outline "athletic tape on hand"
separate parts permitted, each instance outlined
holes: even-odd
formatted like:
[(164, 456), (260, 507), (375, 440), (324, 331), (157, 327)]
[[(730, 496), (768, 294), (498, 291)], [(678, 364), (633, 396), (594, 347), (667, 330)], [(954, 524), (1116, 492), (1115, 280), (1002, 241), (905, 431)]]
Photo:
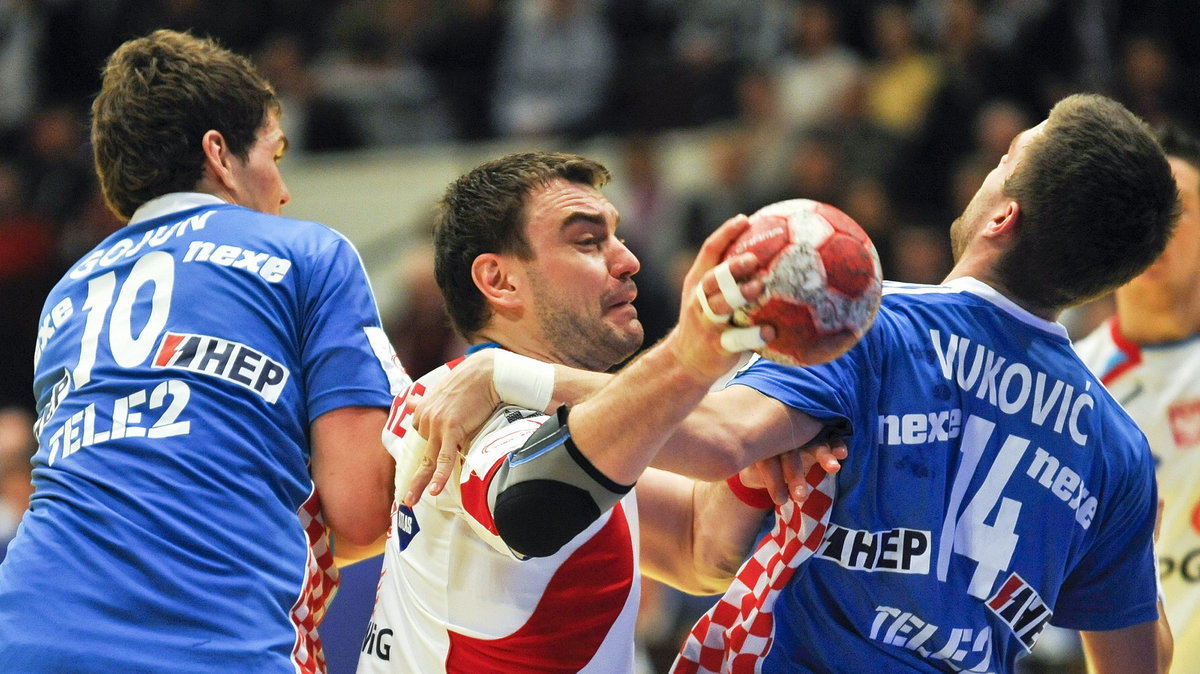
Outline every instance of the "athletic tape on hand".
[(718, 314), (713, 311), (708, 303), (707, 296), (703, 289), (703, 284), (697, 284), (694, 290), (705, 316), (714, 323), (721, 324), (727, 324), (732, 314)]
[(727, 352), (736, 353), (757, 349), (766, 345), (760, 334), (761, 328), (756, 326), (730, 328), (721, 334), (721, 345)]
[(553, 365), (497, 348), (493, 363), (493, 385), (497, 394), (503, 402), (528, 409), (545, 412), (550, 403), (555, 383), (555, 375)]
[(748, 301), (741, 292), (738, 283), (730, 271), (729, 262), (725, 261), (715, 267), (713, 271), (719, 287), (725, 300), (732, 310), (736, 310), (746, 305)]

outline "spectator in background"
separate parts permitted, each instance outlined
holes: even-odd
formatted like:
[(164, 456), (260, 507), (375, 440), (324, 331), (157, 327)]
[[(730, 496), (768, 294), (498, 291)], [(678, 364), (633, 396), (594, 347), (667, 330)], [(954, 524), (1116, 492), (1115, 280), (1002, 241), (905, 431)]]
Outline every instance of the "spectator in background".
[(823, 202), (840, 207), (843, 202), (846, 176), (844, 163), (834, 140), (823, 133), (811, 131), (802, 135), (793, 149), (789, 169), (789, 175), (781, 191), (760, 197), (760, 206), (777, 201), (795, 198), (805, 198)]
[(1170, 47), (1163, 39), (1151, 34), (1137, 34), (1127, 38), (1121, 46), (1114, 95), (1125, 103), (1134, 111), (1152, 123), (1162, 125), (1174, 123), (1190, 127), (1200, 120), (1200, 98), (1194, 77), (1186, 78)]
[(400, 278), (399, 308), (384, 327), (386, 332), (409, 376), (416, 379), (463, 353), (468, 346), (452, 327), (442, 294), (437, 285), (434, 273), (434, 255), (431, 232), (427, 232), (422, 238), (405, 250), (397, 267)]
[(626, 245), (641, 261), (638, 296), (635, 301), (645, 333), (644, 343), (651, 346), (670, 330), (678, 313), (678, 282), (673, 273), (673, 265), (680, 253), (686, 250), (683, 239), (683, 200), (665, 174), (661, 140), (654, 136), (631, 135), (621, 141), (620, 170), (609, 191), (612, 202), (621, 206), (621, 235)]
[(508, 14), (498, 54), (498, 72), (492, 107), (493, 119), (500, 134), (507, 136), (526, 136), (551, 134), (590, 135), (597, 130), (615, 60), (613, 38), (596, 2), (589, 0), (514, 0), (508, 7)]
[(881, 124), (871, 115), (867, 74), (862, 73), (850, 83), (834, 103), (834, 116), (814, 128), (835, 143), (848, 176), (855, 178), (860, 177), (883, 178), (893, 169), (900, 158), (901, 137)]
[(878, 179), (870, 177), (856, 177), (849, 183), (843, 203), (842, 210), (861, 226), (871, 239), (878, 253), (884, 279), (894, 279), (892, 271), (895, 267), (894, 242), (897, 236), (897, 231), (902, 221), (884, 186)]
[(95, 182), (85, 136), (86, 123), (82, 115), (73, 107), (59, 104), (40, 108), (31, 119), (25, 139), (25, 151), (21, 157), (31, 208), (60, 226), (76, 218)]
[(867, 81), (867, 94), (868, 114), (876, 123), (900, 137), (912, 137), (924, 123), (927, 109), (940, 84), (942, 76), (940, 65), (934, 57), (919, 47), (908, 9), (900, 2), (883, 2), (875, 7), (872, 19), (874, 59), (868, 68)]
[(28, 505), (32, 491), (30, 462), (38, 446), (32, 430), (34, 421), (33, 413), (25, 407), (0, 407), (0, 562), (5, 558), (8, 544), (13, 537)]
[[(749, 148), (742, 131), (735, 129), (722, 129), (709, 139), (707, 144), (709, 175), (710, 180), (699, 186), (685, 198), (684, 241), (687, 251), (697, 251), (704, 240), (729, 213), (751, 213), (765, 203), (759, 203), (758, 186), (749, 179), (754, 158), (748, 154)], [(676, 282), (683, 279), (682, 271), (674, 275)], [(678, 271), (687, 267), (678, 261), (675, 266)]]
[(738, 114), (735, 125), (739, 131), (744, 152), (751, 160), (746, 162), (744, 181), (762, 192), (773, 192), (781, 188), (787, 177), (795, 134), (794, 129), (785, 117), (778, 81), (766, 68), (749, 68), (741, 77), (737, 88)]
[(36, 338), (42, 301), (60, 273), (56, 248), (54, 225), (50, 220), (29, 207), (24, 188), (23, 177), (16, 164), (0, 161), (0, 296), (3, 302), (3, 316), (0, 320), (0, 406), (13, 405), (33, 409), (32, 386), (33, 345)]
[(43, 22), (35, 7), (35, 3), (25, 0), (0, 0), (0, 92), (4, 92), (0, 99), (0, 154), (7, 155), (13, 153), (19, 132), (33, 113), (37, 102), (37, 87), (39, 82), (37, 55), (42, 36)]
[(280, 121), (289, 139), (289, 145), (297, 150), (314, 152), (365, 148), (367, 139), (346, 106), (323, 93), (310, 68), (300, 36), (294, 33), (282, 32), (270, 36), (256, 55), (257, 65), (272, 83), (283, 106), (288, 112)]
[(495, 131), (490, 108), (495, 86), (496, 59), (502, 38), (504, 7), (499, 0), (463, 0), (444, 7), (444, 15), (432, 21), (419, 49), (419, 58), (433, 75), (452, 120), (455, 137), (461, 140), (472, 141), (494, 137)]
[(822, 0), (814, 2), (796, 3), (792, 5), (787, 25), (789, 29), (786, 49), (768, 63), (771, 71), (776, 80), (783, 118), (792, 131), (804, 130), (832, 118), (838, 100), (861, 74), (863, 67), (860, 57), (839, 40), (839, 18), (832, 3)]
[(422, 39), (431, 7), (431, 0), (353, 0), (339, 7), (333, 18), (331, 46), (322, 51), (311, 67), (321, 96), (344, 107), (367, 145), (373, 147), (429, 143), (451, 138), (452, 130), (445, 107), (433, 77), (417, 59), (416, 50)]

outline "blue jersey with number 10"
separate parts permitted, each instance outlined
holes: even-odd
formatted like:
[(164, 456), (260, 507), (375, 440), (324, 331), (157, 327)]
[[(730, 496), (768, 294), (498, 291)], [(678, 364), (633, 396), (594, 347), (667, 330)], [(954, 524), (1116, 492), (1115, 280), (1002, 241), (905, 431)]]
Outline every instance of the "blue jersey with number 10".
[(35, 387), (39, 411), (32, 505), (0, 571), (0, 671), (322, 672), (315, 627), (337, 582), (309, 467), (309, 424), (325, 412), (348, 406), (388, 407), (391, 381), (404, 383), (381, 329), (377, 310), (359, 257), (347, 239), (323, 225), (257, 213), (201, 194), (172, 194), (154, 200), (68, 272), (46, 300), (38, 342)]
[(824, 366), (794, 369), (761, 360), (735, 380), (820, 419), (848, 421), (855, 431), (837, 480), (837, 494), (821, 545), (796, 571), (774, 604), (775, 641), (762, 662), (762, 671), (950, 671), (1007, 672), (1032, 647), (1046, 624), (1086, 630), (1116, 629), (1156, 619), (1156, 570), (1152, 550), (1156, 499), (1152, 460), (1144, 436), (1076, 357), (1062, 326), (1037, 319), (974, 279), (962, 279), (943, 287), (887, 284), (883, 306), (868, 336), (844, 357)]

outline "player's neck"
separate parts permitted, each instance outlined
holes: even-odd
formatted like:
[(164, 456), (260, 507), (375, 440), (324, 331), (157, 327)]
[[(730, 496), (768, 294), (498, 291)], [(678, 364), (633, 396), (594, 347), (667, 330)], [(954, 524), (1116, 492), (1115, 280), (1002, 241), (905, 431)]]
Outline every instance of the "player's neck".
[(483, 329), (475, 337), (472, 343), (494, 342), (506, 350), (544, 362), (563, 364), (563, 359), (528, 330), (507, 330), (494, 323)]
[(1153, 344), (1177, 341), (1200, 332), (1200, 293), (1184, 302), (1161, 293), (1133, 292), (1123, 289), (1116, 293), (1116, 311), (1122, 336), (1135, 344)]

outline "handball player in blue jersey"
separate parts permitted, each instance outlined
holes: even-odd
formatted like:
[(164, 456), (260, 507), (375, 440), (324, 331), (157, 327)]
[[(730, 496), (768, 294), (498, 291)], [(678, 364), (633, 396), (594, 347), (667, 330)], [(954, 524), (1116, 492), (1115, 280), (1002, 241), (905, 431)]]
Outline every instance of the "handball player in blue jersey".
[(317, 626), (339, 582), (334, 557), (352, 558), (385, 534), (394, 465), (379, 441), (393, 393), (408, 382), (384, 335), (364, 269), (351, 242), (324, 225), (279, 216), (290, 197), (277, 165), (288, 144), (279, 126), (280, 104), (271, 87), (246, 60), (205, 39), (166, 30), (124, 43), (108, 60), (93, 108), (92, 141), (100, 182), (109, 205), (127, 224), (74, 264), (49, 295), (41, 316), (35, 359), (38, 449), (33, 465), (34, 496), (0, 571), (0, 672), (324, 672)]
[[(847, 435), (849, 454), (836, 475), (808, 474), (809, 493), (791, 465), (769, 462), (741, 471), (742, 483), (780, 491), (780, 471), (802, 499), (786, 501), (776, 511), (776, 524), (743, 567), (730, 590), (691, 632), (674, 666), (677, 672), (1012, 671), (1048, 624), (1081, 630), (1090, 666), (1097, 672), (1165, 672), (1172, 656), (1170, 630), (1160, 615), (1152, 541), (1156, 508), (1155, 467), (1144, 435), (1074, 354), (1058, 316), (1061, 310), (1113, 289), (1139, 273), (1162, 251), (1178, 216), (1178, 195), (1166, 157), (1146, 125), (1116, 102), (1096, 95), (1075, 95), (1058, 102), (1046, 121), (1019, 134), (950, 231), (957, 264), (942, 286), (888, 285), (874, 327), (847, 355), (819, 367), (786, 367), (760, 359), (705, 401), (683, 422), (663, 452), (722, 446), (752, 452), (764, 446), (795, 447), (829, 426)], [(413, 424), (442, 453), (482, 416), (487, 401), (450, 394), (463, 383), (490, 377), (490, 359), (469, 357), (444, 387), (418, 403)], [(555, 397), (586, 396), (604, 377), (555, 365)], [(412, 488), (443, 489), (441, 467), (418, 474)]]

